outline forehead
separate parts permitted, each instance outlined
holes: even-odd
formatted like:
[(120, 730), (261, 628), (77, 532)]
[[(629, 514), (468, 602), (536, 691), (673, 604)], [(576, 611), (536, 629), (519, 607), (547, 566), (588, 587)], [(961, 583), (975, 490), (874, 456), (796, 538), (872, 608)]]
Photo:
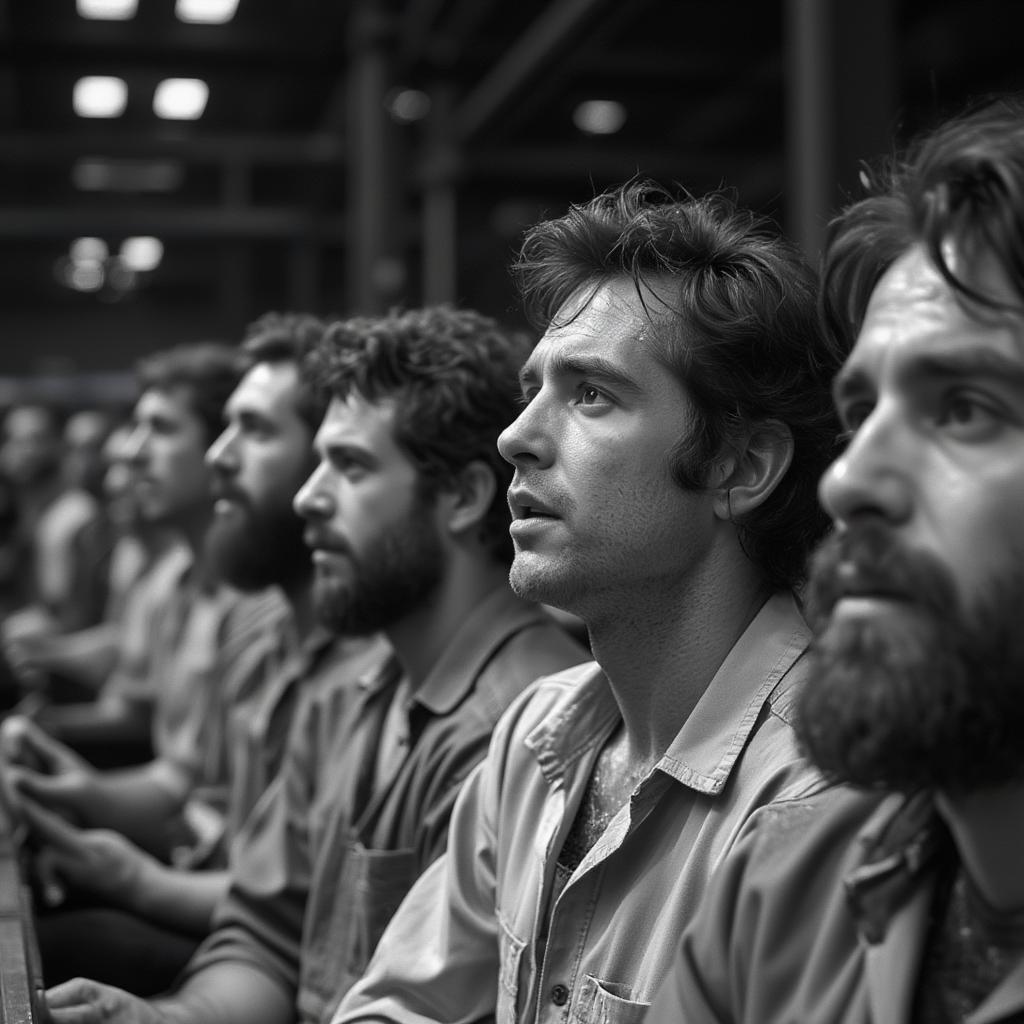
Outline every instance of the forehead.
[(400, 453), (394, 435), (395, 408), (392, 399), (370, 402), (357, 392), (352, 392), (344, 398), (334, 396), (328, 405), (324, 419), (317, 434), (317, 443), (323, 445), (349, 444), (375, 451), (380, 455)]
[(527, 362), (527, 372), (537, 372), (550, 356), (569, 357), (594, 352), (627, 364), (654, 363), (650, 342), (671, 314), (667, 308), (669, 288), (638, 292), (636, 284), (630, 279), (614, 279), (594, 288), (591, 284), (582, 288), (563, 305)]
[(257, 411), (266, 416), (284, 417), (289, 414), (298, 415), (295, 402), (299, 388), (299, 369), (293, 361), (257, 363), (247, 371), (226, 403), (225, 411), (231, 415), (247, 411)]
[(142, 421), (158, 418), (181, 420), (190, 418), (199, 421), (198, 415), (192, 407), (190, 390), (185, 386), (175, 386), (168, 388), (151, 388), (146, 390), (137, 401), (134, 411), (134, 419)]
[[(840, 382), (862, 374), (874, 376), (889, 369), (908, 369), (926, 361), (967, 354), (1000, 356), (1018, 361), (1024, 360), (1024, 324), (1019, 317), (965, 309), (921, 246), (914, 246), (896, 261), (883, 276), (873, 292), (857, 342), (840, 375)], [(1020, 304), (1004, 276), (992, 259), (981, 259), (971, 264), (968, 278), (975, 287), (1005, 302)], [(958, 253), (949, 251), (949, 260), (953, 271), (962, 274), (968, 269)]]

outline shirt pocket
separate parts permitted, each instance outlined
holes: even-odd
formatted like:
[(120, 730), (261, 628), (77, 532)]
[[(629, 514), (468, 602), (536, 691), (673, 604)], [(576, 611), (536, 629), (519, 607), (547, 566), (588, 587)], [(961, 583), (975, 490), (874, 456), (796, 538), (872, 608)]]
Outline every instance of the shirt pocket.
[(497, 1024), (515, 1024), (521, 963), (525, 942), (516, 935), (502, 914), (498, 911), (497, 915), (500, 964), (495, 1019)]
[(312, 924), (303, 947), (316, 953), (303, 957), (304, 987), (317, 994), (328, 1003), (337, 999), (363, 975), (384, 930), (418, 876), (418, 858), (413, 850), (370, 850), (357, 840), (350, 840), (339, 873), (330, 879), (321, 877), (311, 890)]
[(588, 974), (581, 985), (572, 1018), (580, 1024), (641, 1024), (650, 1004), (646, 1002), (635, 1001), (627, 998), (630, 992), (628, 986), (599, 980)]

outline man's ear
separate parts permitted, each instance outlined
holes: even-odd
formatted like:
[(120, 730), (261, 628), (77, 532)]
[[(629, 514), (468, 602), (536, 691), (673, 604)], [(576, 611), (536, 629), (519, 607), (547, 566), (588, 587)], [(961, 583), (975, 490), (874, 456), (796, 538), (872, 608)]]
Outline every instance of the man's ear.
[(473, 460), (462, 469), (455, 482), (444, 489), (440, 497), (441, 511), (444, 525), (452, 535), (460, 535), (476, 528), (485, 517), (495, 496), (497, 486), (494, 472), (483, 460)]
[(794, 446), (792, 434), (788, 426), (777, 420), (768, 420), (759, 424), (747, 438), (742, 448), (730, 450), (716, 465), (711, 483), (715, 494), (714, 511), (719, 518), (730, 521), (741, 519), (762, 504), (776, 488), (792, 462)]

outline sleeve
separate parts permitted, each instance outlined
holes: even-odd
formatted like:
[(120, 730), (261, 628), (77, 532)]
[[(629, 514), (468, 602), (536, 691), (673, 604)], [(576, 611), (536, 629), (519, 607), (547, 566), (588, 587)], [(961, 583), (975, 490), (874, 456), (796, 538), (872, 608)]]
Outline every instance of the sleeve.
[(755, 838), (748, 824), (746, 835), (739, 840), (718, 870), (712, 875), (695, 916), (684, 932), (669, 971), (645, 1018), (645, 1024), (736, 1024), (743, 1019), (738, 1009), (743, 997), (742, 972), (734, 969), (736, 961), (744, 958), (734, 944), (740, 943), (756, 929), (754, 922), (737, 921), (738, 905), (749, 849)]
[(185, 978), (192, 977), (213, 964), (227, 962), (248, 964), (273, 978), (294, 994), (298, 985), (304, 915), (311, 882), (309, 818), (318, 756), (315, 702), (309, 701), (298, 711), (280, 770), (263, 795), (230, 847), (231, 881), (229, 892), (216, 911), (212, 931), (186, 969)]
[(478, 1020), (494, 1014), (500, 963), (498, 927), (495, 912), (497, 848), (495, 820), (502, 766), (493, 743), (487, 758), (468, 778), (456, 801), (451, 820), (447, 852), (422, 874), (387, 927), (364, 977), (347, 994), (334, 1014), (333, 1024), (366, 1020), (408, 1022), (444, 1021), (453, 1024)]

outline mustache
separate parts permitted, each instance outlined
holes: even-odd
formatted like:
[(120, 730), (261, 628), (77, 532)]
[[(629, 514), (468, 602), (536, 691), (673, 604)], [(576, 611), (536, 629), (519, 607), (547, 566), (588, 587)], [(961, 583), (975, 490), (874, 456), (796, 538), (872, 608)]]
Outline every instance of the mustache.
[(849, 526), (827, 538), (819, 547), (812, 561), (807, 591), (807, 619), (817, 633), (824, 628), (836, 603), (843, 597), (852, 594), (874, 594), (891, 596), (915, 605), (926, 611), (944, 617), (954, 614), (958, 604), (955, 581), (946, 566), (928, 552), (908, 547), (899, 541), (890, 528), (879, 522), (867, 522)]
[(307, 528), (303, 535), (304, 543), (311, 549), (330, 551), (346, 554), (352, 554), (351, 548), (343, 538), (328, 530)]

